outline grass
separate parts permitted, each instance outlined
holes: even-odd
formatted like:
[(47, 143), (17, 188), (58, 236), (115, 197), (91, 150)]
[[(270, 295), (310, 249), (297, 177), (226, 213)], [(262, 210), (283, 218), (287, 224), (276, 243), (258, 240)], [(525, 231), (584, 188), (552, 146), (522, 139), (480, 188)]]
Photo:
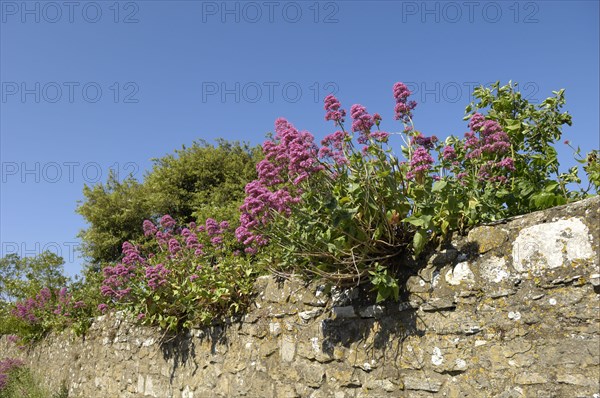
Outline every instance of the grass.
[(8, 378), (7, 382), (0, 390), (0, 398), (68, 398), (68, 388), (64, 383), (58, 391), (54, 392), (49, 391), (41, 385), (40, 381), (36, 378), (34, 376), (29, 369), (23, 366), (19, 366), (11, 369), (8, 373)]

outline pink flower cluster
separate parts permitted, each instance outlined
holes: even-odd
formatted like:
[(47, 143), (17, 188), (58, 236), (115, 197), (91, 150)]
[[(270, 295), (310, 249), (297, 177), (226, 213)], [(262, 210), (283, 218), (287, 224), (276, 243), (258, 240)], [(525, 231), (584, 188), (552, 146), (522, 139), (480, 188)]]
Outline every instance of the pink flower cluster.
[(413, 136), (411, 139), (410, 144), (413, 145), (419, 145), (429, 150), (434, 148), (435, 143), (438, 142), (438, 138), (434, 135), (430, 137), (426, 137), (421, 134), (423, 133), (417, 133), (417, 135)]
[(455, 161), (457, 157), (456, 151), (454, 147), (450, 146), (445, 146), (443, 149), (442, 156), (444, 160), (449, 161)]
[[(103, 273), (105, 278), (101, 287), (101, 291), (102, 295), (120, 300), (125, 297), (132, 291), (128, 286), (129, 282), (134, 276), (137, 268), (146, 266), (147, 260), (139, 254), (139, 249), (129, 242), (124, 242), (122, 245), (123, 260), (115, 266), (107, 266), (103, 268)], [(161, 232), (158, 230), (157, 235)]]
[(64, 288), (59, 289), (57, 296), (57, 301), (56, 307), (53, 312), (55, 315), (59, 315), (68, 317), (71, 316), (70, 309), (76, 309), (84, 307), (85, 305), (83, 301), (77, 301), (73, 302), (72, 294), (69, 293), (66, 287), (62, 287)]
[(5, 389), (7, 385), (9, 380), (9, 376), (10, 372), (16, 368), (22, 367), (24, 364), (23, 360), (11, 358), (7, 358), (0, 361), (0, 393)]
[(407, 124), (411, 122), (412, 115), (412, 111), (417, 105), (415, 101), (408, 101), (408, 97), (412, 94), (411, 93), (407, 86), (404, 83), (398, 82), (393, 85), (393, 95), (396, 101), (395, 112), (395, 119), (400, 120), (404, 123)]
[(30, 324), (35, 324), (39, 322), (44, 313), (52, 313), (56, 315), (68, 317), (71, 316), (70, 310), (83, 307), (85, 304), (81, 301), (73, 301), (72, 295), (68, 291), (66, 287), (61, 288), (53, 294), (49, 288), (45, 287), (38, 292), (35, 297), (16, 302), (12, 310), (12, 314), (18, 318)]
[[(292, 205), (300, 201), (301, 189), (293, 188), (324, 168), (317, 160), (318, 149), (314, 142), (314, 137), (308, 132), (300, 132), (285, 119), (279, 118), (275, 123), (276, 134), (273, 140), (266, 141), (263, 145), (263, 153), (266, 158), (257, 164), (258, 179), (251, 182), (245, 187), (246, 197), (241, 208), (240, 225), (236, 230), (236, 238), (247, 246), (253, 245), (262, 246), (268, 243), (267, 239), (254, 231), (268, 224), (271, 218), (271, 211), (286, 215), (290, 214)], [(336, 104), (330, 101), (332, 109), (339, 110), (339, 102)], [(250, 253), (254, 252), (254, 248), (248, 247), (245, 252)]]
[(143, 227), (144, 235), (147, 237), (155, 237), (161, 247), (169, 247), (169, 243), (173, 236), (173, 230), (177, 222), (169, 215), (164, 215), (159, 221), (159, 226), (163, 229), (161, 229), (150, 220), (144, 220), (142, 227)]
[(322, 146), (319, 150), (319, 157), (322, 159), (332, 159), (335, 164), (340, 165), (346, 165), (349, 163), (344, 153), (345, 142), (350, 140), (350, 136), (346, 132), (342, 131), (337, 131), (334, 133), (326, 136), (321, 142)]
[(499, 123), (493, 120), (486, 119), (482, 114), (476, 113), (471, 117), (469, 124), (471, 131), (465, 133), (465, 147), (468, 151), (466, 155), (466, 159), (481, 159), (485, 161), (480, 168), (478, 174), (479, 181), (484, 181), (505, 183), (510, 172), (515, 170), (514, 160), (506, 155), (510, 152), (511, 145), (510, 139), (507, 133), (503, 131)]
[(506, 183), (508, 180), (507, 176), (510, 172), (515, 170), (514, 164), (514, 160), (511, 158), (505, 158), (500, 161), (496, 162), (491, 160), (484, 163), (480, 168), (478, 173), (478, 177), (480, 181), (498, 182), (502, 184)]
[(413, 153), (409, 163), (410, 169), (407, 173), (406, 177), (410, 180), (414, 178), (418, 175), (422, 175), (430, 170), (434, 160), (425, 147), (420, 146), (415, 149)]
[[(151, 220), (145, 220), (142, 224), (145, 236), (154, 238), (162, 252), (168, 253), (167, 259), (177, 261), (183, 261), (191, 256), (204, 256), (205, 245), (200, 242), (199, 234), (205, 234), (214, 250), (223, 250), (224, 234), (230, 231), (230, 224), (226, 221), (219, 222), (211, 218), (207, 219), (204, 225), (197, 225), (193, 222), (184, 228), (176, 228), (176, 222), (170, 215), (164, 215), (156, 226)], [(148, 253), (147, 258), (141, 255), (138, 247), (129, 242), (124, 242), (122, 246), (123, 259), (114, 266), (107, 266), (103, 268), (104, 280), (100, 290), (102, 294), (117, 301), (127, 297), (131, 292), (131, 282), (137, 278), (143, 278), (150, 289), (154, 290), (166, 284), (168, 276), (172, 271), (164, 264), (150, 265), (149, 260), (155, 257), (155, 253)], [(102, 313), (108, 309), (108, 304), (100, 304), (98, 308)]]
[(51, 304), (52, 298), (52, 293), (49, 288), (45, 287), (38, 292), (34, 298), (28, 298), (24, 300), (16, 302), (14, 307), (11, 312), (16, 317), (28, 323), (33, 324), (37, 323), (39, 320), (36, 313), (40, 310), (47, 310)]
[[(486, 120), (484, 116), (476, 112), (472, 117), (469, 124), (472, 131), (465, 133), (465, 146), (469, 151), (466, 156), (468, 158), (478, 158), (484, 155), (503, 155), (509, 151), (511, 146), (508, 134), (502, 130), (501, 126), (495, 120)], [(475, 134), (479, 132), (479, 137)]]
[[(359, 104), (354, 104), (351, 108), (351, 116), (353, 119), (352, 127), (352, 131), (356, 132), (360, 132), (368, 135), (369, 132), (374, 123), (372, 115), (369, 115), (365, 107)], [(364, 142), (360, 142), (361, 138), (359, 139), (359, 143), (366, 143)], [(364, 135), (361, 133), (361, 137)]]
[(171, 271), (165, 268), (163, 264), (158, 264), (155, 266), (147, 266), (145, 270), (145, 275), (148, 286), (153, 290), (155, 290), (167, 283), (167, 276)]
[(129, 286), (129, 282), (135, 275), (136, 266), (132, 265), (129, 266), (121, 263), (114, 266), (108, 266), (104, 267), (103, 272), (105, 278), (101, 287), (101, 291), (102, 295), (119, 300), (127, 296), (131, 292), (131, 288)]
[(345, 110), (340, 109), (341, 105), (339, 101), (338, 101), (336, 97), (330, 94), (330, 95), (326, 96), (324, 100), (325, 104), (324, 108), (326, 112), (325, 120), (333, 120), (337, 124), (341, 126), (344, 121), (344, 118), (346, 114)]
[(144, 234), (147, 237), (151, 236), (155, 236), (158, 231), (157, 227), (149, 220), (144, 220), (143, 224), (143, 228)]

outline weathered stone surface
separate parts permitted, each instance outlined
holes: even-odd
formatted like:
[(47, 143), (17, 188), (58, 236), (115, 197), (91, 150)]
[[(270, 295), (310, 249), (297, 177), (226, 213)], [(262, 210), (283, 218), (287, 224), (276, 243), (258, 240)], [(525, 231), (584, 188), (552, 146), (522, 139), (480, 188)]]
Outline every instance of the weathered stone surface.
[(460, 285), (461, 283), (468, 284), (474, 282), (474, 275), (470, 267), (468, 262), (461, 262), (456, 265), (453, 269), (447, 271), (445, 275), (446, 282), (451, 285)]
[(498, 226), (480, 226), (482, 227), (477, 227), (471, 230), (468, 235), (468, 241), (471, 242), (476, 243), (479, 253), (485, 253), (501, 246), (508, 238), (508, 233), (502, 228)]
[(563, 219), (549, 223), (536, 225), (523, 229), (514, 241), (512, 250), (513, 260), (513, 266), (517, 272), (538, 271), (548, 268), (552, 269), (572, 264), (576, 260), (586, 261), (597, 257), (592, 249), (588, 227), (578, 217), (572, 217), (568, 219)]
[[(164, 397), (187, 398), (238, 397), (256, 398), (287, 397), (339, 398), (380, 397), (514, 398), (519, 397), (600, 397), (600, 249), (600, 198), (596, 198), (508, 220), (501, 225), (478, 227), (467, 237), (455, 237), (452, 241), (462, 243), (429, 256), (419, 273), (408, 279), (401, 303), (371, 303), (358, 296), (360, 289), (333, 289), (329, 295), (323, 285), (261, 277), (256, 283), (257, 296), (252, 310), (239, 321), (209, 328), (198, 328), (169, 342), (162, 340), (163, 333), (155, 328), (140, 327), (120, 312), (96, 318), (84, 340), (69, 333), (53, 334), (27, 350), (20, 350), (5, 337), (0, 337), (0, 357), (20, 357), (52, 388), (58, 389), (63, 379), (69, 387), (69, 397)], [(479, 252), (461, 253), (465, 240), (478, 243)]]

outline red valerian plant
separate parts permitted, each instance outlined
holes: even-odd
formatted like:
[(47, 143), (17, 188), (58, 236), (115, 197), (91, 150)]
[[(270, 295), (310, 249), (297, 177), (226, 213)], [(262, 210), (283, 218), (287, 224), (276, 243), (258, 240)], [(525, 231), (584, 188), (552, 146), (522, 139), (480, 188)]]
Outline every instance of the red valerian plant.
[[(378, 114), (371, 115), (363, 105), (355, 104), (350, 108), (351, 132), (344, 127), (346, 112), (332, 94), (325, 98), (325, 119), (334, 122), (336, 131), (323, 139), (319, 148), (309, 132), (301, 132), (284, 119), (277, 119), (274, 139), (266, 141), (263, 147), (265, 159), (257, 165), (258, 179), (248, 184), (236, 237), (253, 251), (270, 244), (276, 256), (276, 272), (295, 272), (326, 278), (339, 284), (360, 283), (369, 279), (378, 293), (378, 301), (399, 294), (398, 283), (388, 271), (400, 254), (410, 252), (417, 258), (428, 242), (440, 241), (451, 231), (465, 229), (478, 223), (492, 221), (510, 215), (509, 203), (524, 202), (514, 177), (528, 174), (521, 159), (528, 149), (521, 134), (513, 134), (515, 117), (520, 117), (531, 125), (541, 125), (555, 119), (559, 126), (547, 126), (556, 135), (561, 123), (568, 121), (568, 114), (558, 114), (562, 101), (560, 92), (556, 101), (549, 99), (535, 112), (527, 105), (513, 100), (521, 107), (512, 111), (510, 121), (499, 117), (488, 92), (476, 89), (476, 96), (485, 100), (467, 108), (467, 113), (491, 105), (487, 117), (482, 111), (468, 114), (470, 131), (462, 138), (450, 137), (442, 142), (435, 136), (425, 136), (414, 128), (412, 116), (416, 105), (407, 86), (399, 82), (393, 86), (394, 118), (403, 123), (402, 133), (380, 131), (382, 117)], [(396, 135), (403, 140), (402, 161), (395, 155), (389, 142)], [(498, 103), (510, 107), (508, 99), (515, 92), (497, 86)], [(539, 180), (549, 179), (549, 173), (535, 170)], [(564, 198), (577, 198), (576, 194)]]
[(238, 312), (243, 306), (251, 291), (253, 272), (243, 250), (245, 245), (238, 243), (233, 234), (233, 229), (227, 221), (219, 222), (211, 218), (206, 219), (204, 224), (191, 223), (184, 227), (178, 227), (172, 217), (164, 215), (157, 225), (146, 219), (142, 226), (147, 240), (139, 245), (128, 242), (122, 243), (122, 261), (114, 266), (107, 266), (103, 269), (104, 279), (100, 291), (109, 300), (99, 305), (97, 310), (104, 312), (113, 307), (133, 313), (143, 324), (153, 324), (169, 330), (188, 328), (197, 323), (205, 324), (217, 318)]
[(9, 383), (10, 375), (17, 369), (24, 366), (24, 362), (22, 360), (13, 358), (7, 358), (0, 360), (0, 394), (5, 390)]
[(18, 324), (13, 326), (26, 341), (33, 340), (43, 336), (46, 332), (55, 327), (62, 327), (67, 326), (79, 321), (80, 317), (87, 313), (85, 309), (86, 305), (83, 301), (74, 299), (72, 293), (66, 287), (53, 291), (48, 288), (43, 288), (33, 297), (15, 302), (11, 312), (14, 321)]

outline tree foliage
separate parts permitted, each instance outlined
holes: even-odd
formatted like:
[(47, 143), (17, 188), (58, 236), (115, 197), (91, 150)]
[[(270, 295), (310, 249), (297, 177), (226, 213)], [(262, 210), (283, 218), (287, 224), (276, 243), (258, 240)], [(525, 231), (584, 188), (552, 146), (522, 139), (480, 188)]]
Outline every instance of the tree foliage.
[(167, 213), (179, 222), (186, 223), (211, 217), (230, 220), (235, 217), (236, 210), (244, 198), (244, 186), (256, 176), (255, 165), (260, 153), (259, 149), (235, 142), (230, 142), (220, 139), (215, 147), (203, 141), (195, 142), (188, 148), (184, 147), (160, 159), (155, 159), (152, 171), (147, 174), (144, 184), (149, 194), (148, 199), (151, 208), (158, 217)]
[(123, 241), (132, 240), (139, 236), (138, 230), (143, 220), (151, 216), (152, 212), (149, 205), (145, 187), (133, 178), (129, 177), (122, 182), (118, 181), (117, 177), (111, 172), (105, 185), (101, 183), (92, 187), (84, 186), (84, 192), (85, 200), (77, 207), (77, 212), (83, 216), (90, 226), (86, 229), (81, 231), (79, 235), (82, 241), (82, 252), (93, 264), (98, 264), (104, 261), (114, 261), (120, 256), (120, 247)]
[(8, 303), (23, 299), (31, 296), (37, 293), (41, 288), (46, 287), (52, 289), (57, 289), (63, 287), (68, 282), (68, 278), (63, 274), (63, 266), (64, 262), (62, 258), (52, 252), (46, 251), (35, 257), (20, 257), (16, 254), (10, 254), (0, 259), (0, 301)]
[(121, 254), (121, 244), (126, 241), (138, 241), (143, 235), (140, 227), (145, 219), (156, 221), (163, 214), (171, 214), (178, 222), (187, 223), (198, 219), (203, 220), (209, 217), (232, 220), (237, 219), (237, 209), (242, 202), (246, 183), (255, 178), (255, 165), (261, 151), (246, 144), (218, 140), (216, 146), (200, 141), (158, 159), (153, 159), (154, 163), (152, 170), (145, 175), (143, 182), (139, 182), (130, 176), (121, 183), (112, 172), (105, 183), (84, 187), (84, 199), (77, 208), (77, 212), (82, 215), (89, 225), (87, 229), (81, 231), (79, 236), (82, 240), (82, 251), (91, 263), (98, 265), (104, 262), (116, 262)]

